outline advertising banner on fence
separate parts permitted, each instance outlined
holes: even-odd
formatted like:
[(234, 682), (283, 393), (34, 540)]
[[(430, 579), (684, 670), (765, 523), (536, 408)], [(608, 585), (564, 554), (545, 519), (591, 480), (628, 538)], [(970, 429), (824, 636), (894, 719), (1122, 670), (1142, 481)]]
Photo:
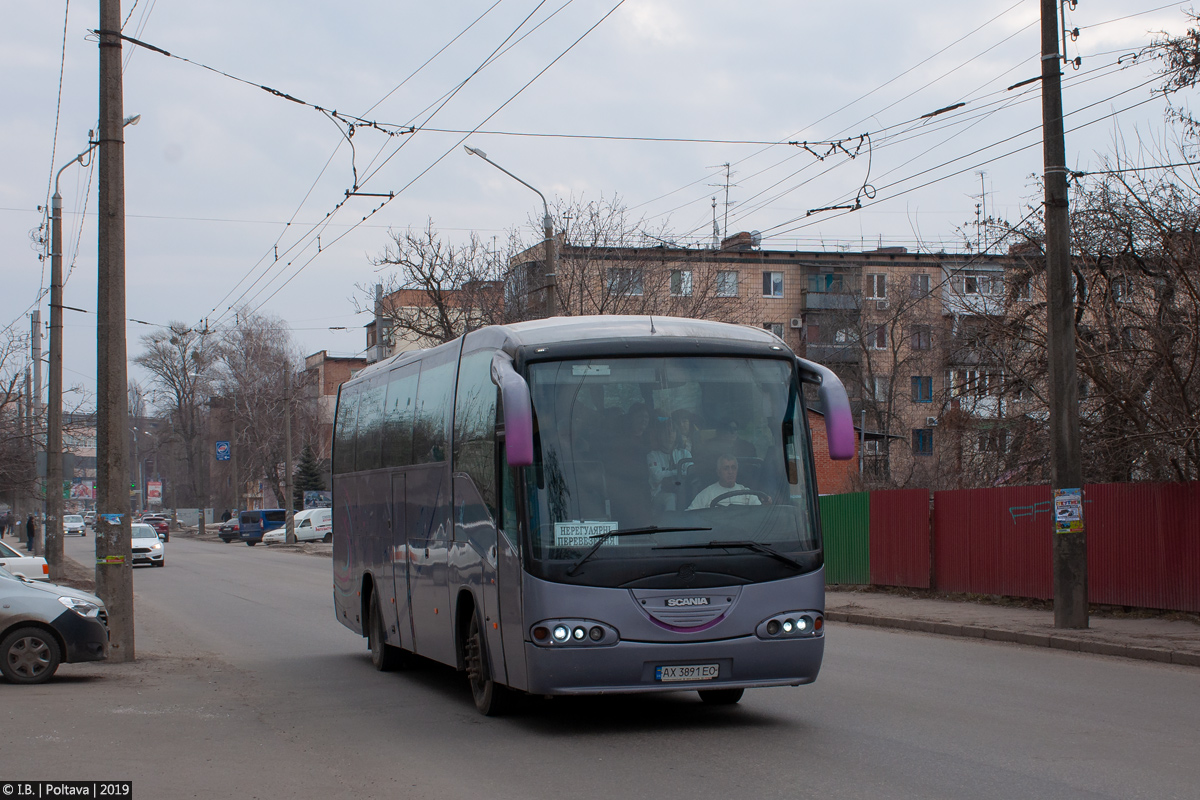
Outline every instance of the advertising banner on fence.
[(152, 506), (162, 506), (162, 485), (161, 481), (150, 481), (146, 483), (147, 499), (147, 505)]

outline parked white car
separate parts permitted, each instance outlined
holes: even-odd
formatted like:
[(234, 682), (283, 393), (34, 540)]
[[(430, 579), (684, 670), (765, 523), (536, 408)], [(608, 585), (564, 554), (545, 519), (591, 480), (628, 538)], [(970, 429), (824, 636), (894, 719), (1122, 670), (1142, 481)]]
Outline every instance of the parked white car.
[(133, 565), (149, 563), (156, 567), (165, 567), (165, 547), (160, 535), (151, 525), (144, 523), (132, 523), (131, 528), (131, 538)]
[[(328, 508), (317, 508), (297, 512), (294, 517), (294, 530), (296, 541), (332, 541), (332, 510)], [(269, 531), (263, 535), (262, 543), (282, 543), (286, 541), (286, 527)]]
[(0, 565), (14, 575), (32, 580), (48, 580), (49, 570), (46, 560), (42, 557), (29, 554), (23, 554), (3, 542), (0, 542)]
[(86, 536), (85, 521), (83, 515), (71, 514), (63, 515), (63, 531), (64, 535), (73, 535)]

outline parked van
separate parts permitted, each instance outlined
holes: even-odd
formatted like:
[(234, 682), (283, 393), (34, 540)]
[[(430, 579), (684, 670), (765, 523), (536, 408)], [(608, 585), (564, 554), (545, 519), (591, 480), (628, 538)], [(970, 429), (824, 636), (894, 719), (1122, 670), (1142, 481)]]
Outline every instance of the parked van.
[[(326, 508), (316, 508), (297, 512), (294, 516), (294, 523), (293, 527), (296, 541), (332, 541), (332, 509)], [(268, 531), (262, 538), (263, 543), (284, 543), (286, 535), (286, 527)]]
[(262, 509), (242, 511), (239, 516), (239, 538), (249, 546), (253, 546), (261, 541), (264, 533), (271, 530), (282, 527), (286, 524), (286, 511), (282, 509)]

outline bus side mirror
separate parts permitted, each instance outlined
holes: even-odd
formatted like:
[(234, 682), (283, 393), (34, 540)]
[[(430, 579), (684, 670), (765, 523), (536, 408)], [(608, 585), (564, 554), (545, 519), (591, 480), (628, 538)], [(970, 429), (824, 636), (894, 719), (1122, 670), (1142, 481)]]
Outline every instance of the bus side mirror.
[(803, 382), (817, 385), (820, 405), (825, 420), (829, 453), (830, 458), (834, 460), (847, 460), (855, 458), (855, 434), (849, 401), (843, 385), (834, 373), (826, 367), (801, 358), (796, 358), (797, 366)]
[(491, 367), (491, 380), (500, 388), (504, 412), (505, 448), (508, 465), (512, 467), (530, 466), (533, 462), (533, 425), (530, 392), (526, 382), (515, 370), (511, 356), (501, 351), (494, 355)]

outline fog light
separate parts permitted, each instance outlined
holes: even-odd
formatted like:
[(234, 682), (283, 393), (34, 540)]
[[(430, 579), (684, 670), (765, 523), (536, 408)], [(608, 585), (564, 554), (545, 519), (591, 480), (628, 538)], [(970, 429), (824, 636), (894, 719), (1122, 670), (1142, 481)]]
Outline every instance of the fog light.
[(590, 638), (594, 641), (601, 641), (604, 637), (604, 629), (598, 626), (591, 627), (589, 634)]
[(809, 627), (809, 623), (806, 617), (801, 617), (797, 622), (797, 629), (802, 632), (807, 631)]
[(561, 641), (565, 641), (569, 638), (570, 634), (569, 630), (564, 626), (555, 626), (553, 633), (554, 640)]
[(582, 640), (587, 635), (585, 629), (581, 627), (576, 627), (573, 632), (573, 635), (576, 640)]
[(776, 620), (772, 620), (767, 623), (766, 630), (768, 634), (773, 636), (778, 634), (780, 630), (780, 623)]
[(813, 622), (811, 617), (805, 616), (800, 619), (800, 629), (807, 632), (812, 629)]
[(549, 630), (543, 626), (534, 627), (533, 634), (534, 638), (538, 640), (544, 640), (549, 637)]
[(783, 622), (782, 626), (784, 633), (789, 633), (793, 632), (794, 624), (792, 620), (788, 619)]

